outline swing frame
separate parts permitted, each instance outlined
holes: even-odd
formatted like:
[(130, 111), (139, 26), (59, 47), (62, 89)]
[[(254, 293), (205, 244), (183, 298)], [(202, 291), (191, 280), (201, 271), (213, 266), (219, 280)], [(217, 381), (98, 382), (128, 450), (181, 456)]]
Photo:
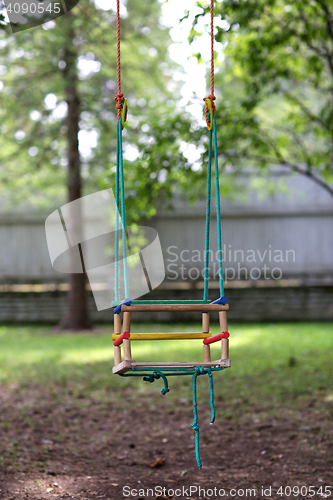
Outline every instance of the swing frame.
[[(228, 304), (213, 303), (205, 301), (164, 301), (133, 301), (130, 305), (120, 304), (114, 315), (114, 333), (112, 337), (114, 344), (114, 362), (113, 373), (121, 375), (131, 371), (167, 371), (172, 370), (177, 372), (182, 371), (188, 372), (196, 367), (202, 367), (214, 369), (223, 369), (231, 366), (229, 355), (229, 335), (227, 331), (227, 324), (226, 311), (230, 310)], [(203, 362), (137, 362), (132, 358), (131, 341), (144, 340), (175, 340), (177, 339), (203, 339)], [(158, 333), (130, 333), (131, 327), (131, 314), (135, 312), (164, 312), (166, 311), (197, 311), (202, 313), (202, 332)], [(209, 329), (209, 312), (219, 311), (220, 334), (213, 336)], [(210, 344), (221, 340), (221, 358), (211, 362)], [(122, 361), (121, 345), (123, 345), (123, 359)]]

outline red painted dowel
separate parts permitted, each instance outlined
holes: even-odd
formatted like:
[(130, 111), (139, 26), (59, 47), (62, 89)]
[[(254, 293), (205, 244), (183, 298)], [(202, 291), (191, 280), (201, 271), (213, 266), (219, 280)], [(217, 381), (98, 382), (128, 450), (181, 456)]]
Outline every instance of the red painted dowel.
[(113, 344), (115, 345), (113, 346), (120, 346), (123, 342), (124, 339), (129, 339), (130, 337), (130, 332), (126, 331), (116, 339)]
[(224, 338), (229, 338), (230, 335), (229, 332), (225, 332), (218, 334), (214, 336), (206, 338), (203, 340), (203, 344), (207, 345), (218, 341)]

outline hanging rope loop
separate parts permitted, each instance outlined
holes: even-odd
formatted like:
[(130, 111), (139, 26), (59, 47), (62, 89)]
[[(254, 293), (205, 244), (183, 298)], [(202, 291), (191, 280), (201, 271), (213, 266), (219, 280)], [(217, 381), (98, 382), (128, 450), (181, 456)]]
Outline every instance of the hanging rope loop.
[(119, 92), (118, 93), (114, 98), (116, 102), (116, 107), (118, 110), (117, 120), (119, 120), (121, 116), (122, 112), (122, 102), (124, 101), (124, 97), (123, 93)]
[(209, 96), (203, 99), (206, 103), (205, 110), (205, 114), (207, 126), (210, 131), (212, 128), (212, 122), (213, 118), (211, 115), (209, 120), (208, 115), (209, 109), (206, 101), (207, 101), (209, 98), (212, 104), (213, 113), (215, 113), (216, 107), (214, 101), (216, 98), (214, 94), (214, 0), (210, 0), (210, 17), (211, 39), (211, 75), (210, 73), (211, 79), (211, 91)]
[(206, 122), (208, 130), (212, 130), (213, 126), (213, 114), (215, 113), (216, 107), (214, 103), (215, 98), (216, 97), (211, 95), (203, 99), (204, 100), (206, 105), (205, 108), (205, 112)]
[(122, 128), (127, 118), (127, 106), (124, 102), (125, 107), (124, 112), (122, 116), (122, 110), (124, 98), (123, 92), (122, 94), (121, 89), (121, 69), (120, 46), (120, 0), (117, 0), (117, 11), (116, 15), (117, 25), (117, 88), (118, 92), (116, 96), (115, 95), (116, 106), (118, 110), (117, 119), (119, 122), (121, 115), (122, 117)]

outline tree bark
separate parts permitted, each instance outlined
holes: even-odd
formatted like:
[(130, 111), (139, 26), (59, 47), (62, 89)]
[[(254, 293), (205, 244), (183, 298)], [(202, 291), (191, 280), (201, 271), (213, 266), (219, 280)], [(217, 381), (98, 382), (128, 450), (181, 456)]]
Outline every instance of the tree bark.
[[(80, 159), (78, 138), (80, 113), (80, 101), (78, 91), (77, 60), (78, 56), (74, 41), (75, 33), (71, 24), (73, 20), (73, 14), (70, 12), (66, 14), (68, 24), (67, 37), (64, 53), (64, 60), (66, 64), (64, 71), (66, 100), (68, 105), (67, 122), (67, 173), (68, 203), (81, 198), (82, 192), (81, 163)], [(91, 329), (92, 325), (89, 317), (87, 292), (86, 287), (86, 275), (85, 272), (80, 274), (71, 272), (69, 280), (70, 287), (68, 295), (67, 310), (63, 319), (60, 324), (60, 329), (65, 330), (76, 330)], [(80, 222), (80, 215), (76, 210), (75, 217), (79, 218), (75, 223)], [(78, 232), (83, 228), (78, 227)], [(81, 257), (81, 259), (84, 271), (84, 265)]]

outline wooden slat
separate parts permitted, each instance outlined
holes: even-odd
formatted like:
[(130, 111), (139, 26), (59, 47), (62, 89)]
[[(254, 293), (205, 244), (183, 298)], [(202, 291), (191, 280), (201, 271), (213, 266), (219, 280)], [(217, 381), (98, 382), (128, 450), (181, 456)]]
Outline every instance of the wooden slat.
[(224, 360), (218, 360), (211, 362), (190, 363), (170, 362), (159, 362), (147, 363), (143, 362), (141, 363), (134, 360), (130, 360), (124, 361), (118, 365), (113, 367), (113, 373), (116, 374), (126, 373), (129, 369), (133, 368), (138, 369), (149, 368), (157, 370), (163, 368), (167, 368), (176, 370), (181, 370), (182, 368), (203, 367), (211, 368), (216, 367), (220, 367), (227, 368), (231, 366), (231, 363), (229, 359)]
[[(209, 304), (212, 302), (209, 300), (145, 300), (133, 300), (132, 303), (133, 305), (146, 304), (198, 304)], [(115, 307), (121, 304), (121, 301), (112, 301), (112, 307)]]
[(123, 304), (121, 308), (122, 312), (142, 312), (147, 311), (147, 312), (180, 311), (216, 311), (226, 311), (230, 309), (228, 304), (223, 305), (219, 304), (195, 304), (191, 303), (189, 304), (159, 304), (161, 305), (153, 304), (140, 304), (127, 306)]
[[(130, 338), (131, 341), (136, 340), (172, 340), (176, 339), (180, 340), (193, 339), (203, 339), (211, 337), (212, 335), (211, 333), (193, 332), (163, 332), (159, 333), (131, 333)], [(113, 341), (117, 339), (120, 335), (113, 334), (112, 339)]]

